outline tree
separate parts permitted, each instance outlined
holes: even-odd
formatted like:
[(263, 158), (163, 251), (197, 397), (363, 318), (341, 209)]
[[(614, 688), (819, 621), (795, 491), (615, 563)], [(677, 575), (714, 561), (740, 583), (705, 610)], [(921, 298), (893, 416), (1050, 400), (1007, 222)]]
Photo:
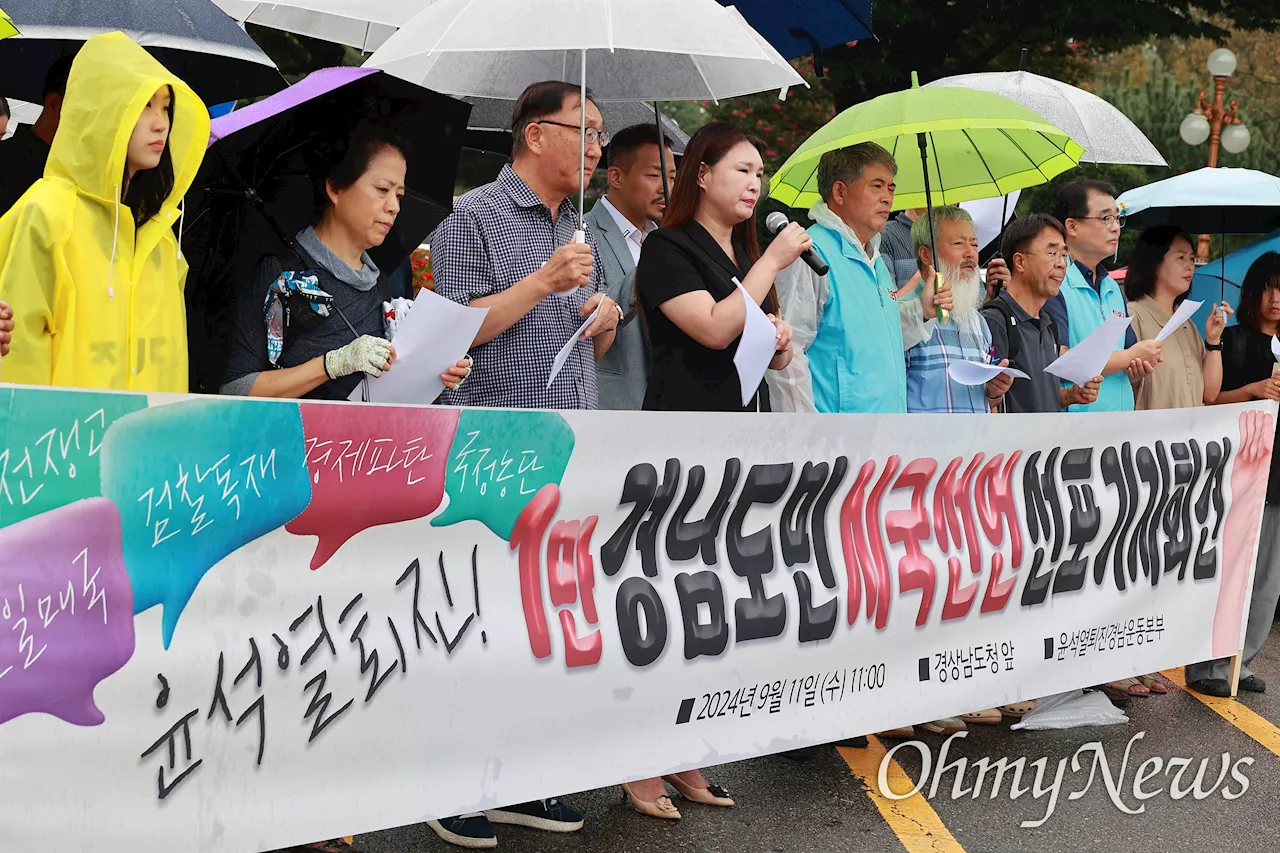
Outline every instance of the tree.
[(1092, 60), (1134, 45), (1162, 38), (1226, 40), (1232, 28), (1222, 22), (1229, 21), (1241, 29), (1274, 30), (1280, 27), (1280, 5), (1271, 0), (1082, 0), (1066, 5), (1051, 3), (1027, 3), (1022, 0), (950, 0), (944, 3), (886, 3), (875, 6), (875, 40), (864, 40), (851, 47), (835, 48), (823, 54), (829, 73), (826, 83), (839, 109), (909, 85), (911, 71), (918, 71), (922, 82), (961, 73), (1017, 69), (1021, 47), (1032, 50), (1032, 71), (1072, 82), (1088, 75)]

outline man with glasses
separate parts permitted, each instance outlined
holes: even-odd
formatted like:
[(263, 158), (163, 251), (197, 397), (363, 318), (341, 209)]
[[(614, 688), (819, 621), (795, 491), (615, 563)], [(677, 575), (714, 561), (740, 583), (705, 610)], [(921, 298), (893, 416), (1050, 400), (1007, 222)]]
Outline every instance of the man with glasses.
[[(1118, 213), (1114, 187), (1104, 182), (1082, 178), (1068, 183), (1059, 192), (1054, 216), (1063, 224), (1070, 259), (1059, 295), (1045, 304), (1045, 310), (1056, 323), (1065, 348), (1075, 347), (1111, 316), (1127, 316), (1127, 304), (1120, 287), (1101, 264), (1116, 253), (1123, 221)], [(1154, 340), (1138, 342), (1134, 331), (1130, 327), (1105, 366), (1097, 401), (1088, 406), (1073, 403), (1071, 411), (1130, 411), (1134, 409), (1134, 385), (1153, 372), (1162, 357), (1162, 345)]]
[[(560, 81), (531, 84), (519, 98), (514, 109), (512, 163), (504, 166), (496, 181), (464, 194), (430, 240), (437, 293), (451, 300), (490, 310), (471, 348), (475, 374), (456, 391), (445, 391), (444, 402), (453, 405), (547, 409), (594, 409), (599, 407), (596, 364), (611, 347), (623, 312), (604, 291), (594, 236), (583, 227), (573, 201), (581, 181), (588, 181), (608, 141), (601, 114), (587, 93), (585, 166), (581, 163), (580, 88)], [(598, 313), (549, 387), (548, 382), (555, 356), (596, 309)]]
[[(457, 302), (490, 309), (471, 350), (475, 374), (456, 391), (445, 391), (444, 402), (453, 405), (547, 409), (594, 409), (598, 407), (597, 363), (611, 347), (623, 312), (601, 287), (601, 266), (592, 234), (584, 228), (572, 200), (581, 182), (589, 180), (608, 141), (600, 112), (587, 93), (585, 165), (580, 161), (582, 141), (580, 88), (558, 81), (531, 84), (516, 102), (513, 118), (513, 162), (505, 166), (496, 181), (464, 194), (430, 240), (437, 293)], [(583, 826), (583, 814), (555, 798), (428, 821), (428, 825), (446, 842), (470, 849), (488, 849), (498, 844), (492, 824), (514, 824), (546, 831), (575, 832)], [(549, 387), (548, 380), (556, 354), (598, 308), (598, 313)]]
[(994, 360), (1008, 359), (1010, 365), (1028, 374), (1028, 379), (1015, 379), (1004, 396), (1003, 411), (1011, 413), (1054, 413), (1075, 405), (1089, 405), (1097, 399), (1101, 376), (1083, 386), (1062, 387), (1057, 379), (1043, 370), (1059, 356), (1061, 347), (1058, 328), (1045, 309), (1046, 303), (1058, 295), (1068, 269), (1067, 238), (1061, 223), (1046, 214), (1033, 214), (1011, 221), (1005, 230), (1001, 248), (1010, 268), (1011, 278), (982, 310), (990, 330)]

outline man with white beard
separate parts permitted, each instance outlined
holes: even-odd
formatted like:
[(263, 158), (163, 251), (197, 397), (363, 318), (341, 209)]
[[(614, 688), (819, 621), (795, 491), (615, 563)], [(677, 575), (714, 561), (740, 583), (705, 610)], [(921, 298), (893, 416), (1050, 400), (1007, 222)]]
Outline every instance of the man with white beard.
[[(986, 293), (978, 271), (979, 244), (972, 218), (968, 212), (956, 206), (934, 208), (932, 219), (939, 266), (945, 282), (950, 285), (953, 307), (946, 323), (933, 322), (929, 337), (906, 350), (907, 410), (911, 413), (988, 413), (1000, 403), (1013, 381), (1011, 377), (999, 375), (984, 386), (967, 386), (954, 381), (948, 374), (949, 365), (962, 360), (983, 363), (992, 362), (992, 338), (985, 319), (980, 310)], [(930, 247), (930, 217), (921, 215), (912, 226), (912, 241), (925, 281), (932, 277), (934, 260)]]

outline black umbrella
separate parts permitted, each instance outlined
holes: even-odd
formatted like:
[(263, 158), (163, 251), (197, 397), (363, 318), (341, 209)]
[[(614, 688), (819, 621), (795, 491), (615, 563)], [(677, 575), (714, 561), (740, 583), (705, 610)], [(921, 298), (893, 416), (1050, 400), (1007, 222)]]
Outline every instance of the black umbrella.
[(397, 221), (382, 245), (369, 251), (373, 261), (386, 275), (398, 268), (452, 210), (452, 201), (470, 105), (370, 68), (331, 68), (315, 72), (286, 91), (214, 121), (211, 146), (188, 199), (187, 232), (182, 244), (193, 273), (187, 287), (193, 392), (217, 392), (225, 362), (225, 346), (238, 287), (251, 285), (255, 268), (264, 255), (291, 258), (293, 236), (319, 218), (317, 181), (338, 158), (337, 148), (360, 120), (374, 120), (392, 127), (408, 144), (408, 184)]
[(286, 83), (273, 62), (233, 20), (209, 0), (4, 0), (3, 7), (20, 31), (20, 35), (0, 41), (0, 85), (3, 95), (40, 103), (46, 73), (61, 57), (74, 55), (86, 39), (104, 32), (123, 31), (187, 84), (209, 105), (275, 93), (283, 89)]

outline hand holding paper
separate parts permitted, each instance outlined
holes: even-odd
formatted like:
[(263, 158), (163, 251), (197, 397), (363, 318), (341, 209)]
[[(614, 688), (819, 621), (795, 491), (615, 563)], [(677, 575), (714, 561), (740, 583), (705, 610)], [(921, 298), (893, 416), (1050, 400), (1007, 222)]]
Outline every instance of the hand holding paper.
[(996, 376), (1003, 375), (1015, 378), (1029, 379), (1030, 377), (1024, 372), (1012, 367), (969, 361), (958, 361), (950, 364), (948, 368), (948, 376), (954, 381), (961, 385), (972, 386), (984, 385)]
[(1108, 360), (1122, 338), (1131, 321), (1129, 317), (1111, 316), (1096, 328), (1091, 334), (1044, 369), (1048, 373), (1080, 386), (1087, 384), (1094, 376), (1102, 374)]

